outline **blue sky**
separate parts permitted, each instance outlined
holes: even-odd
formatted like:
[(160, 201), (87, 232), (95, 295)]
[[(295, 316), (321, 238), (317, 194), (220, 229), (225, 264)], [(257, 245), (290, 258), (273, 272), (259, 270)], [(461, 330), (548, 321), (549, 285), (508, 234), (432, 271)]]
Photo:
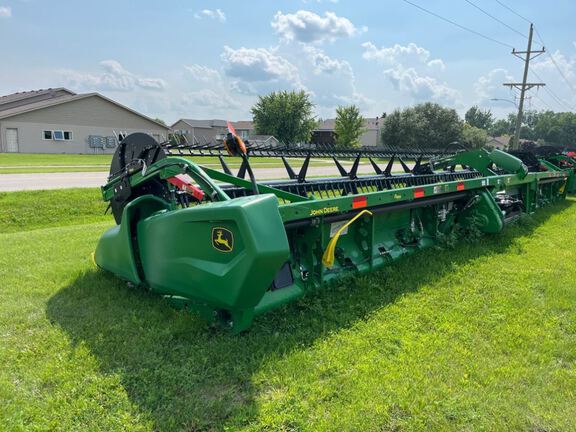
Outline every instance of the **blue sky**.
[[(522, 62), (510, 54), (511, 48), (481, 38), (431, 16), (401, 0), (370, 2), (346, 0), (244, 1), (98, 1), (0, 0), (0, 94), (41, 88), (64, 86), (79, 92), (97, 91), (146, 114), (172, 122), (179, 118), (225, 118), (233, 120), (249, 119), (251, 107), (259, 95), (275, 90), (303, 89), (310, 93), (319, 117), (333, 117), (337, 105), (358, 104), (366, 117), (431, 100), (455, 108), (462, 114), (474, 103), (490, 109), (499, 117), (514, 111), (514, 104), (505, 101), (495, 102), (490, 98), (513, 99), (515, 95), (501, 85), (502, 81), (521, 80)], [(576, 105), (576, 2), (565, 0), (551, 2), (502, 0), (504, 4), (534, 22), (549, 52), (533, 62), (533, 70), (544, 80), (555, 97), (545, 90), (531, 91), (530, 108), (564, 111)], [(410, 0), (436, 13), (508, 45), (524, 50), (527, 42), (525, 38), (485, 15), (465, 0)], [(469, 0), (513, 28), (527, 35), (529, 24), (494, 0)]]

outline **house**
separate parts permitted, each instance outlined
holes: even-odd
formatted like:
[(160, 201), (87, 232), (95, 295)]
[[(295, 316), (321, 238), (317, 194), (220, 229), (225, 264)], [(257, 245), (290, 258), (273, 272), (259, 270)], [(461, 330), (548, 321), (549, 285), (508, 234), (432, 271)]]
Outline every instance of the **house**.
[(191, 143), (199, 143), (204, 144), (216, 140), (222, 139), (227, 132), (227, 121), (218, 119), (206, 120), (180, 119), (170, 127), (173, 133), (185, 137), (186, 140)]
[(271, 135), (252, 135), (247, 139), (242, 138), (247, 142), (249, 146), (253, 147), (257, 146), (272, 147), (276, 147), (280, 145), (280, 143), (278, 139)]
[(0, 152), (23, 153), (113, 153), (117, 144), (117, 135), (135, 132), (146, 132), (159, 141), (168, 137), (168, 127), (148, 117), (97, 93), (77, 94), (65, 88), (50, 88), (39, 90), (22, 92), (0, 97)]
[(335, 145), (336, 136), (335, 131), (335, 119), (328, 119), (324, 120), (320, 120), (312, 133), (311, 143), (319, 145), (326, 145), (331, 146)]
[[(227, 121), (216, 119), (206, 120), (180, 119), (170, 127), (173, 133), (184, 137), (188, 142), (202, 144), (210, 142), (222, 140), (228, 131)], [(230, 122), (234, 128), (238, 136), (252, 145), (268, 145), (277, 146), (279, 143), (277, 139), (270, 135), (256, 135), (254, 125), (252, 121), (237, 121), (235, 122)]]
[[(374, 118), (364, 118), (364, 131), (360, 138), (360, 146), (365, 147), (376, 146), (380, 145), (381, 139), (381, 134), (382, 118), (376, 117)], [(323, 145), (335, 145), (336, 136), (335, 131), (335, 119), (328, 119), (324, 120), (321, 120), (313, 131), (311, 143)]]
[(491, 147), (495, 149), (503, 150), (507, 148), (509, 142), (511, 137), (508, 135), (502, 135), (504, 136), (495, 137), (491, 137), (489, 136), (487, 140), (485, 145), (488, 147)]
[(253, 137), (255, 134), (255, 130), (253, 121), (238, 121), (232, 123), (238, 136), (244, 140), (248, 140), (253, 141)]
[(379, 117), (373, 118), (364, 118), (364, 124), (365, 130), (360, 139), (360, 146), (363, 147), (377, 146), (381, 145), (381, 134), (382, 124), (384, 119)]

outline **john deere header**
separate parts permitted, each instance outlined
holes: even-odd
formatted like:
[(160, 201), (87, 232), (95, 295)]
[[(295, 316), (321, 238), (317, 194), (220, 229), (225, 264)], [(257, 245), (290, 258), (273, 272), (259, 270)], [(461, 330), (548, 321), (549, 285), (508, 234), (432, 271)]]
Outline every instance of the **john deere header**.
[[(96, 264), (127, 281), (162, 296), (175, 306), (197, 312), (208, 320), (222, 324), (236, 332), (246, 329), (256, 316), (287, 303), (346, 275), (367, 273), (433, 244), (448, 235), (466, 236), (475, 233), (497, 233), (520, 216), (562, 199), (573, 185), (574, 160), (561, 155), (513, 155), (497, 150), (458, 151), (447, 156), (427, 154), (427, 161), (412, 152), (395, 151), (384, 169), (375, 161), (374, 153), (350, 150), (356, 158), (349, 172), (334, 158), (341, 176), (332, 178), (306, 179), (310, 157), (319, 150), (303, 151), (306, 159), (298, 174), (284, 158), (288, 180), (259, 182), (250, 168), (250, 149), (231, 129), (221, 149), (242, 159), (241, 176), (233, 176), (222, 157), (223, 171), (202, 167), (185, 158), (169, 156), (187, 146), (170, 144), (160, 145), (146, 134), (132, 134), (122, 141), (113, 159), (108, 183), (102, 189), (104, 199), (109, 202), (118, 225), (103, 234), (95, 254)], [(368, 155), (375, 174), (363, 176), (357, 174), (360, 159)], [(409, 157), (417, 160), (411, 169), (404, 160)], [(404, 173), (392, 173), (396, 162)], [(251, 180), (243, 179), (247, 171)]]

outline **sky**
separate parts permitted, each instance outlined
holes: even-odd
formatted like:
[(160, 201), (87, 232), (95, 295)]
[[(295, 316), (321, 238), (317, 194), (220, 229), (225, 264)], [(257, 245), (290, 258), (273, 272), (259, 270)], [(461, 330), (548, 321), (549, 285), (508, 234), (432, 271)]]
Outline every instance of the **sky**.
[[(48, 87), (65, 87), (80, 93), (98, 92), (154, 118), (160, 118), (170, 124), (180, 118), (246, 120), (251, 118), (250, 109), (260, 96), (278, 90), (303, 90), (309, 93), (318, 118), (333, 118), (337, 106), (356, 104), (367, 118), (428, 101), (455, 108), (462, 116), (469, 107), (476, 104), (502, 118), (515, 110), (516, 94), (501, 84), (522, 79), (523, 62), (511, 54), (512, 49), (526, 50), (529, 21), (535, 22), (534, 49), (540, 49), (543, 40), (547, 51), (531, 62), (530, 82), (546, 82), (547, 87), (529, 91), (528, 109), (566, 111), (576, 106), (576, 2), (569, 0), (546, 2), (539, 0), (400, 0), (363, 1), (357, 0), (230, 1), (165, 0), (107, 1), (0, 0), (0, 95)], [(420, 10), (413, 3), (483, 35), (474, 34)]]

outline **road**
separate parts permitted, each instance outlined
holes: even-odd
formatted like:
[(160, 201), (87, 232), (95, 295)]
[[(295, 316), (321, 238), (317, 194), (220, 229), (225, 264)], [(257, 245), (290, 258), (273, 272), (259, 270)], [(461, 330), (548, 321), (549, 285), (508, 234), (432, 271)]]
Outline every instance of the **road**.
[[(40, 173), (18, 174), (0, 174), (0, 192), (27, 190), (34, 190), (57, 189), (77, 187), (78, 188), (85, 188), (100, 187), (106, 183), (108, 174), (107, 172), (69, 172), (67, 173)], [(258, 180), (287, 178), (285, 168), (254, 168), (255, 175)], [(317, 167), (317, 166), (308, 168), (308, 177), (329, 176), (338, 176), (338, 169), (334, 166)], [(375, 172), (369, 164), (362, 164), (359, 168), (359, 173), (367, 174)], [(394, 171), (401, 170), (401, 166), (395, 164)]]

